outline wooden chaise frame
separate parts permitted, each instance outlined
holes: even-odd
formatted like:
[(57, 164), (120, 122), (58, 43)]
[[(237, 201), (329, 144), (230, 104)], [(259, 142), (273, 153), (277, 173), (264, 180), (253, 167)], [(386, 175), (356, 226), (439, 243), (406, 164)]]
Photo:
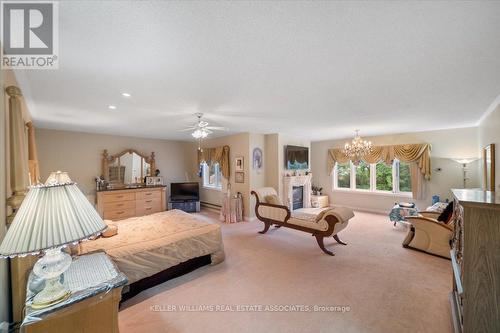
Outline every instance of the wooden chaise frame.
[[(348, 245), (340, 239), (337, 234), (333, 234), (335, 225), (340, 222), (334, 215), (328, 215), (324, 218), (328, 225), (328, 229), (324, 231), (288, 223), (288, 221), (291, 217), (291, 213), (288, 207), (283, 205), (278, 205), (261, 202), (261, 201), (258, 195), (254, 190), (250, 193), (256, 197), (255, 213), (258, 219), (264, 223), (264, 229), (258, 233), (265, 234), (273, 224), (276, 228), (285, 227), (309, 233), (316, 238), (318, 244), (322, 251), (329, 255), (334, 256), (335, 254), (324, 247), (324, 238), (327, 237), (333, 236), (336, 242), (342, 245)], [(281, 221), (263, 217), (259, 213), (259, 206), (264, 206), (279, 209), (286, 211), (286, 216), (283, 222)]]

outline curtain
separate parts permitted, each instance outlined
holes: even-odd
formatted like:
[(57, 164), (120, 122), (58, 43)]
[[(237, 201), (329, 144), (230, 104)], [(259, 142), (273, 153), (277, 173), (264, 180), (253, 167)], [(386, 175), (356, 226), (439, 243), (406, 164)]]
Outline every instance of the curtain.
[(20, 89), (14, 86), (10, 86), (5, 89), (9, 97), (9, 107), (8, 112), (9, 124), (8, 133), (9, 149), (8, 176), (10, 188), (7, 203), (10, 208), (15, 210), (20, 207), (22, 201), (27, 191), (29, 184), (28, 148), (26, 127), (24, 121), (21, 106), (21, 93)]
[(416, 200), (422, 200), (424, 197), (425, 190), (424, 188), (425, 184), (423, 175), (420, 171), (417, 163), (413, 162), (410, 166), (411, 174), (412, 198)]
[[(428, 144), (404, 144), (406, 145), (383, 146), (375, 146), (370, 154), (363, 156), (362, 160), (366, 161), (368, 163), (375, 163), (382, 161), (388, 164), (392, 164), (393, 160), (396, 159), (407, 163), (416, 162), (421, 173), (424, 175), (425, 179), (430, 180), (431, 176), (430, 154), (431, 146)], [(343, 149), (340, 148), (328, 149), (328, 170), (330, 175), (336, 163), (346, 163), (351, 159), (344, 154)], [(353, 164), (359, 162), (359, 160), (352, 160)]]
[[(396, 159), (411, 164), (412, 177), (411, 175), (413, 198), (417, 200), (423, 198), (424, 188), (424, 180), (431, 180), (431, 167), (430, 156), (431, 146), (428, 144), (406, 144), (404, 145), (382, 146), (375, 146), (370, 154), (363, 156), (362, 160), (368, 163), (375, 163), (382, 161), (387, 164), (391, 164)], [(344, 154), (343, 149), (338, 148), (328, 149), (328, 159), (327, 164), (329, 174), (331, 174), (336, 163), (346, 163), (351, 159)], [(352, 160), (356, 165), (360, 160)]]
[(198, 164), (201, 164), (203, 162), (213, 162), (218, 163), (222, 175), (225, 179), (229, 180), (230, 174), (230, 162), (229, 157), (230, 147), (226, 145), (227, 146), (222, 146), (214, 148), (205, 148), (201, 151), (198, 151)]

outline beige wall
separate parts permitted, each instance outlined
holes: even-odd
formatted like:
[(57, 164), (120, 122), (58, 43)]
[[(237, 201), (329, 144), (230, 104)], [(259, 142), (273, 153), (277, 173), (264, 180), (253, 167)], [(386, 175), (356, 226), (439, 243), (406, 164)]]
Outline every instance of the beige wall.
[(160, 171), (167, 185), (172, 182), (184, 181), (187, 168), (185, 156), (189, 144), (185, 142), (149, 139), (95, 134), (42, 129), (37, 129), (36, 134), (42, 182), (46, 179), (50, 172), (58, 170), (67, 171), (72, 179), (77, 182), (91, 201), (95, 200), (95, 177), (101, 175), (101, 159), (103, 150), (107, 149), (109, 154), (115, 154), (126, 149), (134, 149), (147, 155), (155, 151), (156, 166)]
[[(385, 145), (411, 143), (430, 143), (432, 147), (431, 158), (432, 178), (426, 187), (426, 199), (416, 202), (421, 210), (431, 203), (431, 195), (438, 194), (442, 199), (451, 198), (450, 188), (463, 188), (462, 166), (450, 159), (457, 158), (479, 157), (478, 144), (478, 131), (476, 127), (468, 128), (421, 132), (364, 138), (371, 141), (376, 145)], [(329, 195), (331, 203), (361, 209), (385, 213), (398, 201), (407, 201), (410, 199), (390, 194), (382, 195), (351, 193), (332, 191), (332, 179), (327, 170), (327, 149), (332, 148), (341, 148), (346, 141), (350, 141), (351, 137), (347, 139), (312, 142), (311, 159), (313, 178), (313, 183), (323, 187), (323, 192)], [(471, 179), (467, 183), (467, 187), (477, 187), (481, 184), (478, 175), (479, 160), (470, 164), (468, 168), (468, 175)], [(435, 171), (439, 167), (443, 171)]]
[[(257, 188), (265, 187), (266, 185), (267, 172), (266, 167), (267, 163), (266, 156), (267, 149), (266, 148), (266, 135), (262, 134), (258, 134), (250, 133), (249, 156), (248, 162), (250, 171), (250, 181), (249, 185), (250, 187), (250, 191)], [(256, 148), (260, 148), (263, 153), (263, 164), (260, 170), (253, 168), (253, 150)], [(254, 210), (255, 204), (255, 200), (254, 196), (250, 196), (250, 206), (249, 216), (255, 216), (255, 212)]]
[(265, 136), (265, 153), (264, 166), (266, 170), (266, 186), (272, 187), (279, 191), (279, 180), (280, 168), (278, 156), (279, 154), (279, 134), (269, 134)]
[[(496, 147), (496, 166), (495, 173), (496, 191), (500, 191), (500, 105), (498, 105), (493, 111), (483, 119), (479, 125), (479, 149), (482, 150), (486, 146), (493, 143)], [(482, 175), (482, 162), (481, 165), (480, 171), (481, 175), (481, 182), (484, 186), (484, 183)]]
[[(285, 166), (285, 146), (290, 145), (301, 146), (311, 148), (311, 142), (307, 140), (282, 134), (268, 134), (265, 139), (267, 155), (266, 156), (266, 183), (270, 186), (275, 188), (279, 193), (281, 198), (283, 191), (283, 177), (286, 173), (291, 171), (287, 170)], [(309, 155), (311, 156), (311, 151), (309, 151)], [(311, 158), (310, 159), (311, 164)]]
[[(6, 182), (6, 172), (7, 168), (6, 161), (6, 113), (5, 100), (6, 102), (5, 93), (6, 82), (4, 76), (6, 71), (0, 69), (0, 80), (2, 89), (2, 93), (0, 93), (0, 204), (0, 243), (3, 239), (6, 232), (6, 193), (7, 189)], [(10, 309), (9, 294), (8, 261), (5, 259), (0, 259), (0, 323), (5, 321), (8, 322)]]

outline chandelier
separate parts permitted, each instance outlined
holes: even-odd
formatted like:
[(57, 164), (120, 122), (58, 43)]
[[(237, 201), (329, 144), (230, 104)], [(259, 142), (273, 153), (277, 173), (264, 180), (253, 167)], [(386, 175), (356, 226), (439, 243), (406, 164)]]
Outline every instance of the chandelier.
[(371, 141), (367, 141), (363, 140), (359, 135), (359, 130), (355, 130), (355, 135), (351, 143), (346, 143), (343, 151), (346, 156), (352, 159), (358, 159), (363, 156), (371, 153), (373, 148)]

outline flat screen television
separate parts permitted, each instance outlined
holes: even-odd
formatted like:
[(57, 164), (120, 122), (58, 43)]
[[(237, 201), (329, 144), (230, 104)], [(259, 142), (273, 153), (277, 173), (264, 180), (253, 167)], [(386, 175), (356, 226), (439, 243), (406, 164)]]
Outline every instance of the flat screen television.
[(291, 170), (304, 170), (309, 169), (309, 147), (303, 147), (287, 145), (285, 148), (285, 168)]
[(199, 182), (184, 182), (182, 183), (171, 183), (171, 201), (199, 201)]

